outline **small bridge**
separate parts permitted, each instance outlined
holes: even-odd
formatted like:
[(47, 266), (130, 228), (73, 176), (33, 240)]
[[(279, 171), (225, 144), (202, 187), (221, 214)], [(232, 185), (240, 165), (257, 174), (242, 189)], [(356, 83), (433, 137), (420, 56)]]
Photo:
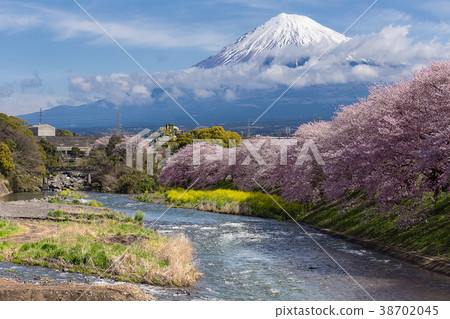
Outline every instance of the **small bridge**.
[(51, 167), (46, 169), (51, 173), (58, 172), (56, 173), (73, 172), (78, 172), (88, 174), (92, 173), (94, 170), (94, 168), (90, 167), (82, 167), (64, 166), (59, 166), (55, 167)]

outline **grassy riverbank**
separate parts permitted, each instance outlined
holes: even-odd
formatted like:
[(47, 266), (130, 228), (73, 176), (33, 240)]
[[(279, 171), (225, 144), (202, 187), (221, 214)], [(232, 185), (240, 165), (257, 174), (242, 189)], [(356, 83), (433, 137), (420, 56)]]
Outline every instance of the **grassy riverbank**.
[[(211, 191), (185, 190), (177, 189), (155, 194), (143, 194), (135, 197), (136, 200), (152, 202), (158, 199), (165, 198), (165, 203), (185, 208), (192, 208), (214, 212), (235, 214), (277, 219), (278, 220), (292, 220), (286, 213), (287, 211), (295, 220), (305, 223), (365, 239), (375, 240), (387, 244), (443, 259), (450, 260), (450, 194), (440, 196), (436, 201), (416, 206), (410, 214), (412, 218), (418, 218), (418, 222), (409, 227), (402, 227), (402, 220), (394, 211), (401, 208), (401, 206), (394, 207), (383, 214), (379, 213), (380, 208), (365, 199), (362, 195), (355, 194), (331, 203), (322, 203), (306, 207), (299, 203), (286, 203), (281, 197), (273, 195), (273, 199), (262, 193), (219, 189)], [(274, 198), (280, 205), (274, 202)]]
[(158, 202), (162, 197), (166, 204), (170, 204), (179, 207), (229, 214), (244, 215), (282, 220), (286, 220), (290, 218), (283, 212), (283, 208), (295, 218), (298, 218), (304, 214), (305, 209), (303, 205), (299, 203), (288, 203), (278, 196), (273, 194), (273, 198), (281, 205), (279, 205), (267, 195), (259, 192), (247, 192), (225, 189), (219, 189), (208, 191), (191, 190), (187, 191), (180, 189), (167, 190), (163, 193), (143, 194), (134, 197), (135, 200), (147, 202)]
[[(31, 221), (24, 222), (0, 221), (0, 234), (4, 235), (0, 243), (0, 261), (64, 269), (71, 271), (107, 277), (122, 281), (160, 285), (185, 287), (193, 285), (199, 276), (192, 262), (192, 247), (188, 239), (183, 234), (172, 237), (163, 236), (145, 228), (140, 220), (142, 216), (138, 214), (138, 218), (132, 219), (123, 214), (110, 211), (95, 213), (79, 210), (71, 211), (69, 207), (66, 211), (51, 211), (47, 221)], [(22, 228), (22, 223), (27, 231), (18, 234), (16, 230)]]
[(7, 220), (1, 220), (0, 218), (0, 239), (3, 238), (15, 235), (25, 230), (21, 227), (17, 224)]
[(440, 196), (433, 204), (418, 205), (410, 212), (411, 216), (420, 220), (409, 227), (402, 227), (403, 221), (393, 211), (401, 207), (394, 207), (392, 211), (382, 215), (377, 212), (380, 208), (358, 196), (347, 198), (331, 203), (317, 205), (303, 216), (300, 221), (317, 226), (330, 229), (350, 235), (366, 239), (370, 239), (423, 254), (437, 257), (450, 261), (450, 194)]

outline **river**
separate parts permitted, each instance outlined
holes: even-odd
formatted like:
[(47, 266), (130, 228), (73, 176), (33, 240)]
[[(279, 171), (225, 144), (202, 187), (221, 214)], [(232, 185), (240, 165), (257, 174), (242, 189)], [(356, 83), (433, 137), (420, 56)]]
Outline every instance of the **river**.
[[(107, 207), (133, 215), (138, 208), (146, 213), (144, 222), (150, 227), (162, 233), (170, 235), (180, 232), (187, 234), (195, 248), (195, 262), (203, 276), (193, 288), (185, 289), (166, 289), (147, 287), (150, 292), (160, 299), (171, 300), (370, 300), (372, 296), (375, 300), (450, 300), (450, 277), (434, 273), (334, 237), (308, 227), (304, 229), (327, 251), (328, 255), (304, 233), (300, 227), (293, 223), (251, 217), (219, 214), (187, 209), (170, 208), (157, 204), (135, 202), (126, 195), (87, 193), (91, 198), (100, 201)], [(26, 267), (0, 263), (0, 275), (13, 272), (17, 278), (17, 273), (24, 274), (32, 267)], [(43, 276), (60, 278), (63, 274), (58, 272), (39, 268), (39, 273)], [(93, 277), (84, 277), (76, 275), (71, 280), (82, 282), (91, 282), (102, 283), (100, 279)]]

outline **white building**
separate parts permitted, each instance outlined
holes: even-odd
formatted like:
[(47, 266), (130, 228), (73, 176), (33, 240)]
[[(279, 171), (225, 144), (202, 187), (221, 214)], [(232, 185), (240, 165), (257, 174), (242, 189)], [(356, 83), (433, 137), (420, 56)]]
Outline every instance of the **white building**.
[(38, 124), (29, 129), (33, 132), (34, 136), (43, 137), (52, 136), (56, 136), (56, 131), (55, 127), (52, 126), (47, 124)]

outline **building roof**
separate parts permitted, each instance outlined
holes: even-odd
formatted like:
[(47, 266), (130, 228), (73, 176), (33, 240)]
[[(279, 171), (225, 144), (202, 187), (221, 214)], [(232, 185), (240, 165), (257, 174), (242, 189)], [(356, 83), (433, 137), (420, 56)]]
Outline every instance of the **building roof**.
[(93, 144), (98, 138), (97, 136), (49, 136), (47, 137), (41, 137), (45, 139), (49, 142), (49, 143), (57, 147), (66, 147), (64, 148), (71, 147), (91, 147)]
[(43, 127), (48, 128), (54, 128), (54, 129), (56, 128), (48, 124), (39, 124), (31, 126), (34, 128), (34, 127), (39, 128), (45, 128)]

